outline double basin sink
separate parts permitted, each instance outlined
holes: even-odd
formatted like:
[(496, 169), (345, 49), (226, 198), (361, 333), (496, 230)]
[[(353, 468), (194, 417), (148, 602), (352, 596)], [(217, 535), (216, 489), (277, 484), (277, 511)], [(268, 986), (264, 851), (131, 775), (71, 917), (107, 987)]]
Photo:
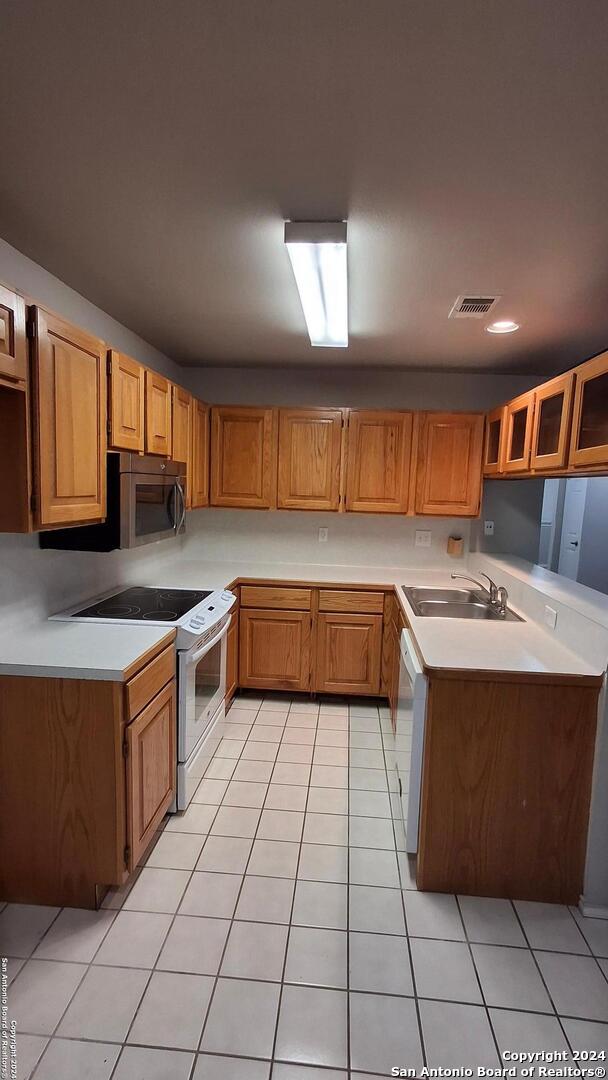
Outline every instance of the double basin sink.
[(501, 621), (525, 621), (507, 607), (503, 615), (497, 606), (491, 604), (489, 597), (480, 590), (465, 588), (442, 588), (401, 586), (416, 615), (422, 617), (431, 617)]

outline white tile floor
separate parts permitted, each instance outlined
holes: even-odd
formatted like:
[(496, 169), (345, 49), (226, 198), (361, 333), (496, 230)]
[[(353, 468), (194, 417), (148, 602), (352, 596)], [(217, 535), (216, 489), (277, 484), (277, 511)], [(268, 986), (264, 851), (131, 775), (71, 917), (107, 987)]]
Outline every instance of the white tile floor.
[(223, 726), (221, 744), (185, 815), (172, 817), (131, 887), (109, 895), (100, 913), (9, 904), (0, 913), (0, 954), (9, 956), (9, 1013), (19, 1024), (19, 1080), (231, 1080), (341, 1080), (389, 1075), (392, 1067), (498, 1066), (503, 1050), (608, 1050), (608, 922), (583, 918), (577, 910), (550, 905), (417, 893), (412, 865), (405, 855), (393, 772), (390, 722), (386, 710), (362, 701), (317, 703), (248, 694), (237, 698)]

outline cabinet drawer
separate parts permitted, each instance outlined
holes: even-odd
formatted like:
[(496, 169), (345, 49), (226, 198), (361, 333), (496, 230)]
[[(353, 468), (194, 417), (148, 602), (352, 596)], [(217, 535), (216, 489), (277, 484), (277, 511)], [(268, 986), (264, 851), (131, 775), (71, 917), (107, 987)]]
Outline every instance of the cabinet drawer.
[(126, 684), (126, 706), (128, 720), (132, 720), (170, 680), (174, 678), (176, 669), (175, 652), (173, 646), (169, 646), (149, 663)]
[(299, 610), (308, 611), (311, 607), (311, 589), (305, 588), (289, 588), (266, 586), (241, 586), (241, 607), (249, 607), (273, 609)]
[(379, 591), (357, 591), (321, 589), (319, 593), (319, 611), (326, 612), (383, 614), (384, 606), (384, 593)]

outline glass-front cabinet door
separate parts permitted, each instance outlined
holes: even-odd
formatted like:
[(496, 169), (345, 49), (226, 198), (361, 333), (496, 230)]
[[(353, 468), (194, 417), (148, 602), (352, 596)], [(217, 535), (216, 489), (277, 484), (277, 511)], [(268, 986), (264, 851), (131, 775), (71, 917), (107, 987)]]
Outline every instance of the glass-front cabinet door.
[(484, 475), (496, 475), (502, 471), (502, 458), (504, 434), (505, 406), (500, 406), (488, 414), (486, 420), (486, 433), (484, 455)]
[(507, 473), (526, 472), (530, 469), (530, 463), (534, 406), (534, 392), (531, 391), (511, 401), (505, 406), (503, 471)]
[(575, 369), (575, 386), (571, 444), (569, 466), (608, 466), (608, 351)]
[(535, 392), (535, 401), (531, 457), (530, 465), (533, 470), (562, 469), (567, 467), (574, 381), (574, 376), (572, 372), (567, 373), (540, 386)]

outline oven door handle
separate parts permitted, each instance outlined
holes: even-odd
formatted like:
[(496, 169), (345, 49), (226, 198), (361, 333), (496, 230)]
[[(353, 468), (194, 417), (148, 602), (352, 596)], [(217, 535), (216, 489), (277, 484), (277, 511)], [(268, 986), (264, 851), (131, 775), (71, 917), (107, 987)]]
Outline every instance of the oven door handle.
[(204, 643), (195, 653), (191, 654), (189, 652), (185, 652), (186, 664), (195, 664), (214, 646), (226, 635), (229, 627), (230, 619), (228, 619), (223, 627), (222, 626), (215, 636)]

